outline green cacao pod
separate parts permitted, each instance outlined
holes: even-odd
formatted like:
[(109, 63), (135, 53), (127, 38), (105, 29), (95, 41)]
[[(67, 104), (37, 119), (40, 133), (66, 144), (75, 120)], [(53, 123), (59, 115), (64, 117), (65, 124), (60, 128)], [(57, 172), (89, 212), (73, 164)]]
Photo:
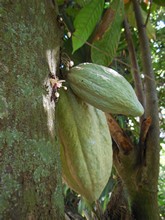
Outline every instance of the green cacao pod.
[(108, 127), (105, 115), (103, 112), (84, 102), (81, 99), (74, 95), (70, 88), (66, 91), (60, 91), (60, 97), (56, 107), (56, 115), (57, 127), (59, 138), (61, 145), (61, 151), (62, 171), (63, 179), (71, 188), (91, 202), (98, 199), (108, 180), (110, 176), (112, 165), (112, 145), (111, 138)]
[(136, 116), (140, 116), (143, 114), (144, 110), (142, 106), (138, 100), (134, 91), (132, 87), (124, 77), (115, 71), (109, 68), (99, 65), (91, 63), (83, 63), (79, 65), (72, 68), (68, 73), (67, 77), (70, 85), (75, 94), (81, 98), (85, 101), (99, 109), (105, 112), (116, 114), (120, 114)]

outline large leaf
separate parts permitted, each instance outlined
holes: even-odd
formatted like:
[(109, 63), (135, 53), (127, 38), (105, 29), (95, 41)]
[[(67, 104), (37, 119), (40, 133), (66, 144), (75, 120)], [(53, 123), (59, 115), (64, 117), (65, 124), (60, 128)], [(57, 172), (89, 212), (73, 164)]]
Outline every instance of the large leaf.
[[(131, 3), (126, 6), (128, 7), (125, 7), (128, 20), (131, 26), (137, 28), (135, 16), (132, 3)], [(155, 34), (155, 30), (150, 21), (148, 20), (146, 28), (148, 38), (150, 39), (154, 39), (156, 38)], [(144, 22), (146, 21), (148, 15), (146, 11), (144, 11), (141, 7), (141, 11)]]
[(124, 14), (124, 5), (123, 0), (114, 0), (111, 5), (109, 9), (106, 12), (99, 26), (93, 42), (93, 46), (91, 49), (91, 57), (93, 62), (102, 65), (108, 66), (112, 61), (116, 53), (117, 48), (120, 37), (122, 25)]
[(104, 4), (104, 0), (93, 0), (83, 8), (80, 11), (76, 17), (74, 23), (75, 31), (73, 34), (72, 40), (73, 48), (73, 52), (75, 51), (83, 45), (87, 40), (93, 31), (97, 23), (101, 16), (103, 10)]

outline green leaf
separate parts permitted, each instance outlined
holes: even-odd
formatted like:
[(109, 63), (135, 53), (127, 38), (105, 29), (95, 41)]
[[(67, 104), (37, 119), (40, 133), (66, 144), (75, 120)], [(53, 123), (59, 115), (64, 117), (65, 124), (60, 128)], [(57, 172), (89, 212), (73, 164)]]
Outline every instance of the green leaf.
[(73, 52), (74, 52), (82, 46), (86, 41), (89, 37), (93, 31), (97, 23), (101, 16), (103, 10), (104, 4), (104, 0), (93, 0), (83, 8), (80, 11), (76, 17), (74, 23), (75, 31), (73, 34), (72, 40), (73, 48)]
[(110, 7), (106, 12), (100, 24), (93, 43), (93, 47), (91, 49), (91, 57), (93, 62), (101, 65), (108, 66), (112, 61), (116, 53), (120, 37), (123, 19), (124, 17), (124, 7), (123, 0), (114, 0), (110, 6)]
[[(128, 4), (126, 8), (125, 7), (126, 11), (125, 9), (127, 16), (128, 20), (131, 26), (137, 28), (135, 16), (133, 8), (133, 5), (132, 4)], [(148, 20), (147, 26), (146, 27), (147, 35), (149, 39), (154, 39), (156, 38), (155, 34), (155, 30), (150, 21)], [(146, 21), (148, 15), (146, 11), (144, 11), (141, 7), (141, 11), (144, 22)]]
[(89, 3), (90, 2), (92, 1), (90, 0), (76, 0), (76, 3), (80, 5), (82, 7), (83, 7)]

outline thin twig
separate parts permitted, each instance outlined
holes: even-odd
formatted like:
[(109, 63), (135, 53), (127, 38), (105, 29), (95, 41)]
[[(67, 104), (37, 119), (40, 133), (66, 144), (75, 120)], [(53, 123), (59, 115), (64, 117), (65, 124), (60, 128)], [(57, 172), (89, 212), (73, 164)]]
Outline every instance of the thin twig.
[(145, 27), (146, 27), (150, 16), (152, 4), (152, 0), (150, 0), (150, 3), (147, 16), (145, 23)]

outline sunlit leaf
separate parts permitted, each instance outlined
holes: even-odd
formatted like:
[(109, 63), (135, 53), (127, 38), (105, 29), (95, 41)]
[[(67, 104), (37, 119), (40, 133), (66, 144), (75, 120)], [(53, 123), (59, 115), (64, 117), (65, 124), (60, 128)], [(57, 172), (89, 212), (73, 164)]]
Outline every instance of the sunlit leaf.
[(91, 49), (91, 57), (93, 62), (102, 65), (108, 66), (112, 61), (116, 53), (117, 48), (120, 37), (122, 25), (124, 14), (124, 4), (123, 0), (117, 0), (113, 1), (110, 7), (106, 12), (99, 27), (94, 39), (93, 46)]
[(104, 0), (93, 0), (83, 8), (80, 11), (76, 17), (74, 23), (75, 31), (73, 34), (72, 40), (73, 46), (73, 52), (74, 52), (82, 46), (87, 40), (93, 31), (98, 21), (101, 16), (103, 10), (104, 4)]

